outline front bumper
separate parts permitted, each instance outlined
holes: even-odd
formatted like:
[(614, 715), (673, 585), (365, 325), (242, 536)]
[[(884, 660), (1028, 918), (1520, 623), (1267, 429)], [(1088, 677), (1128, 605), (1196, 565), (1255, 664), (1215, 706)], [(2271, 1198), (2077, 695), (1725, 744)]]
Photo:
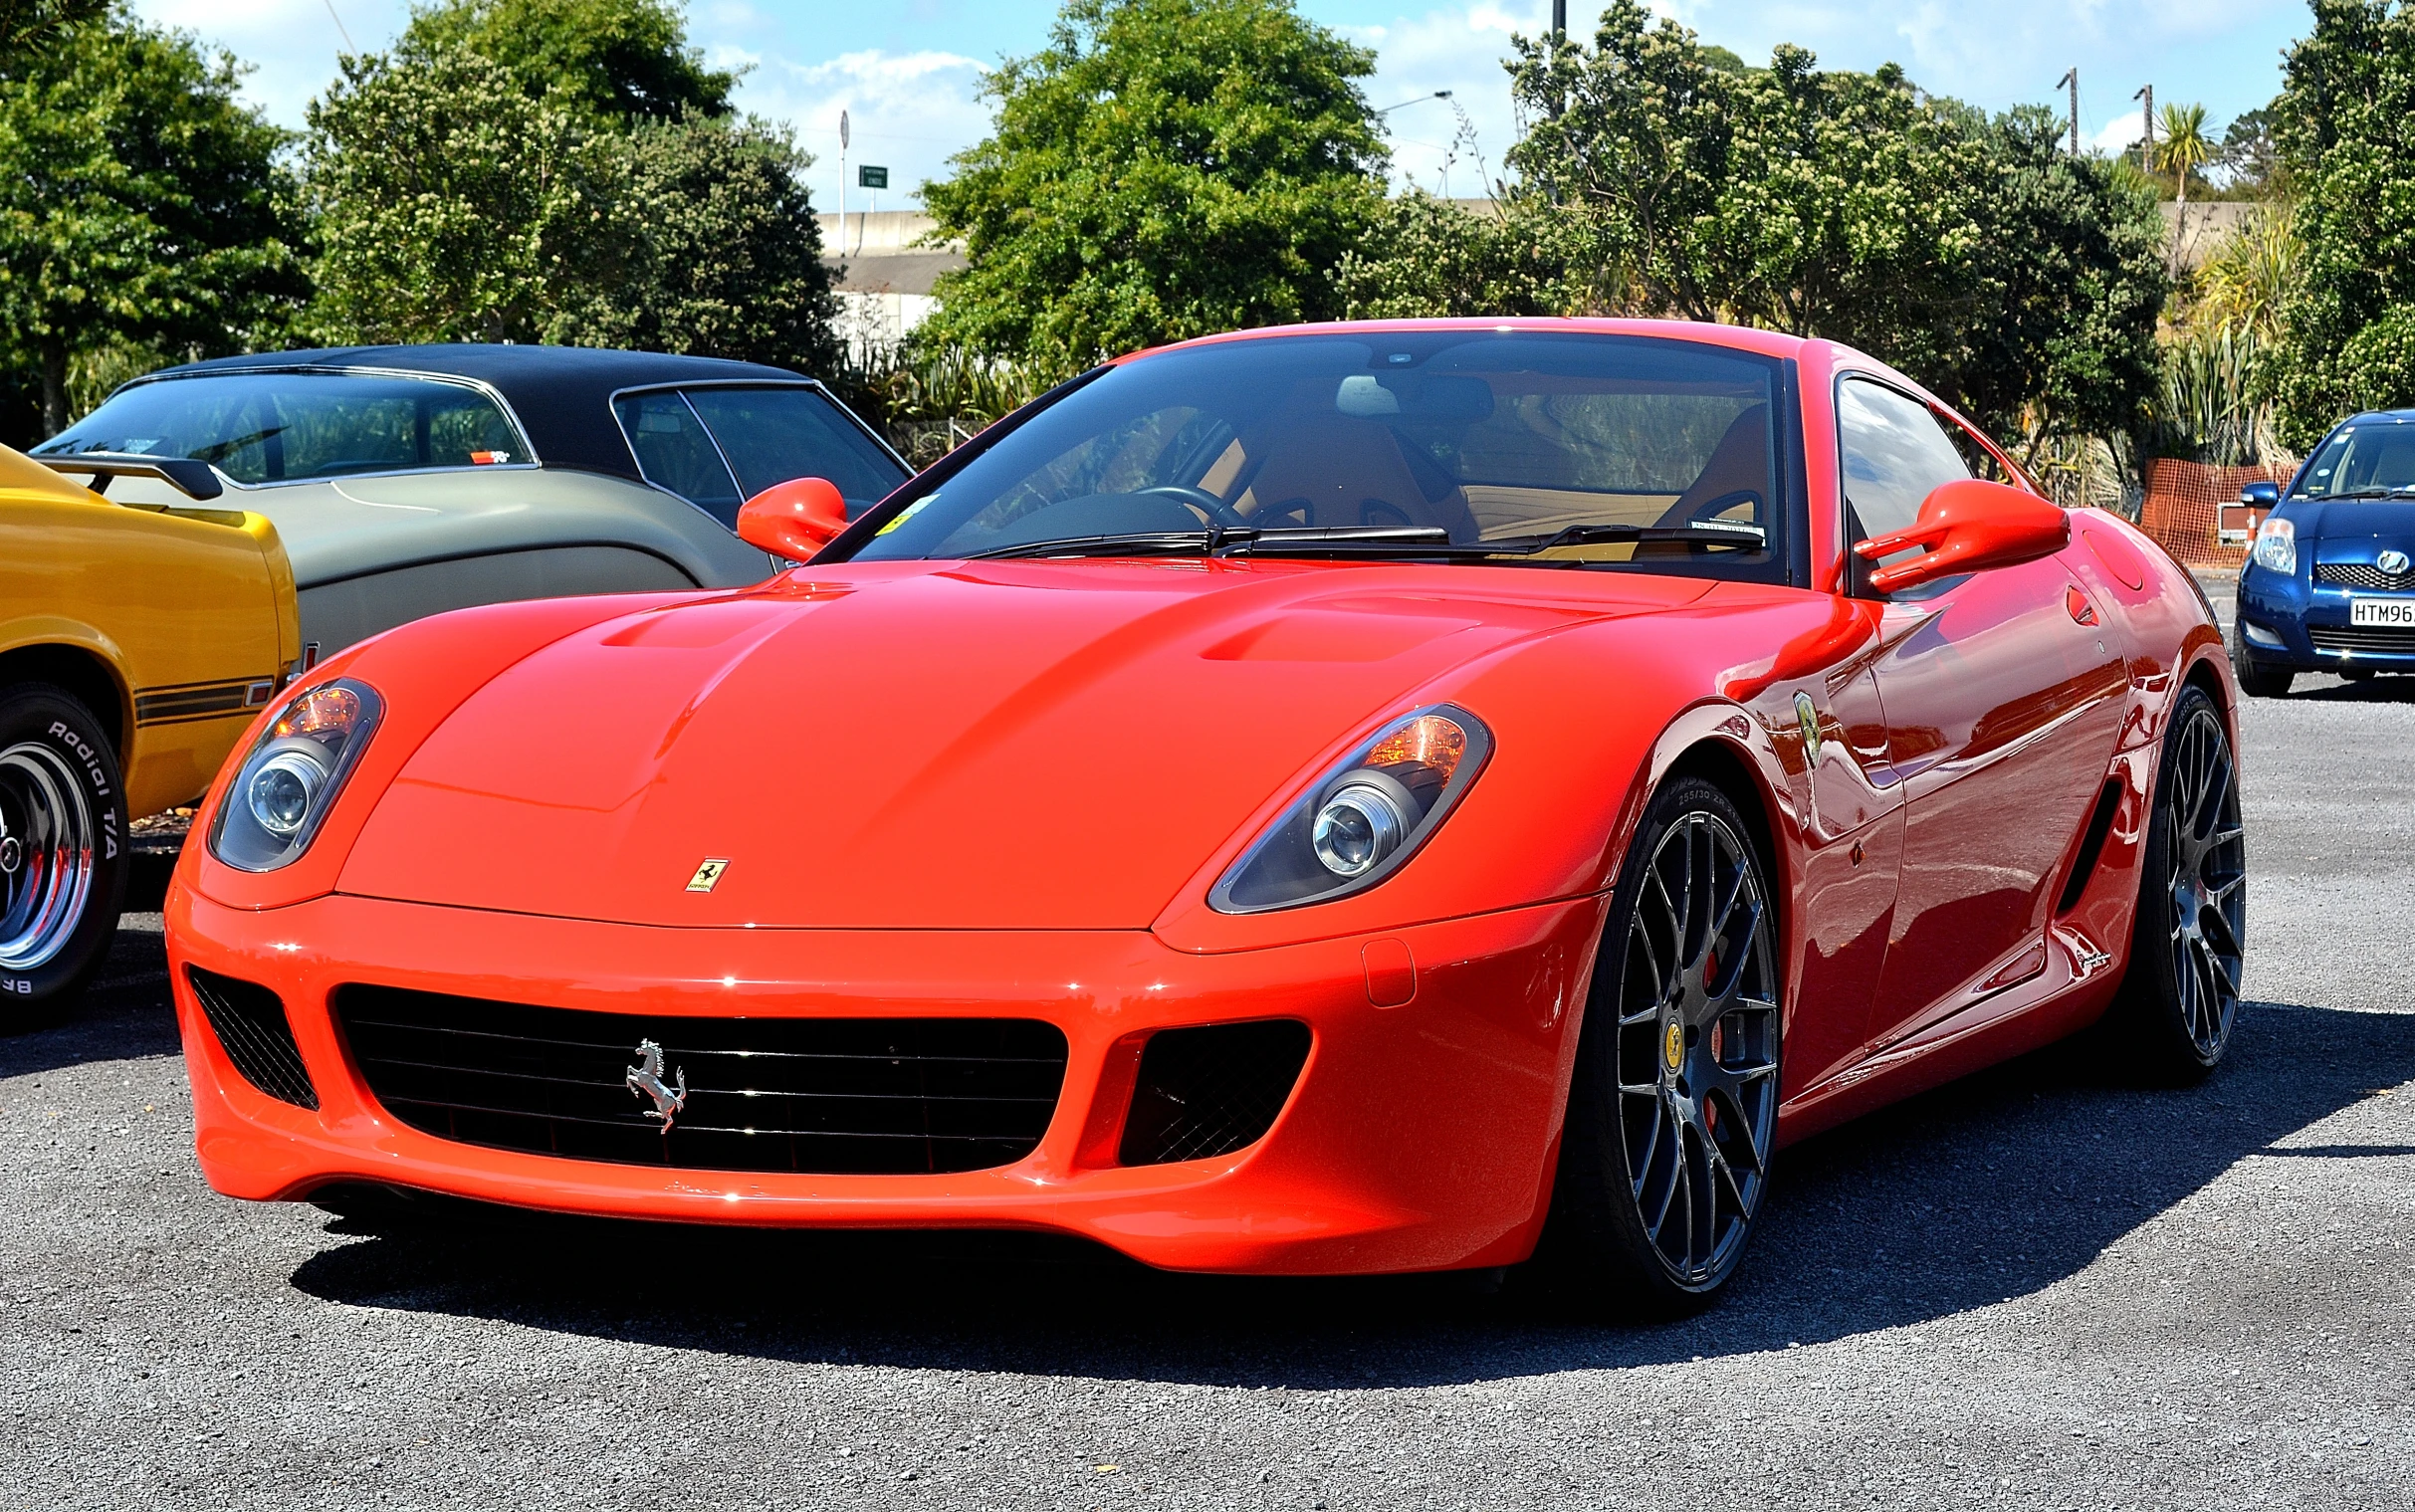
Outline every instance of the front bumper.
[(2251, 562), (2241, 573), (2237, 603), (2240, 642), (2256, 664), (2272, 670), (2326, 672), (2361, 669), (2415, 673), (2415, 634), (2361, 632), (2350, 624), (2352, 596), (2379, 596), (2415, 598), (2415, 594), (2349, 588), (2311, 579), (2302, 559), (2299, 574), (2284, 574)]
[[(1424, 1270), (1508, 1263), (1530, 1252), (1544, 1211), (1580, 1012), (1605, 900), (1592, 897), (1395, 931), (1415, 961), (1415, 996), (1399, 1007), (1376, 1007), (1368, 962), (1398, 955), (1358, 937), (1214, 956), (1178, 953), (1145, 932), (734, 931), (632, 927), (332, 896), (266, 912), (223, 907), (179, 885), (167, 903), (170, 970), (195, 1102), (197, 1152), (211, 1187), (238, 1197), (292, 1200), (333, 1183), (372, 1182), (530, 1207), (611, 1216), (763, 1225), (1021, 1228), (1088, 1236), (1156, 1267), (1294, 1274)], [(440, 1139), (399, 1122), (376, 1102), (351, 1060), (329, 1003), (337, 985), (361, 982), (556, 1007), (710, 1017), (1022, 1015), (1054, 1022), (1070, 1043), (1062, 1094), (1039, 1147), (1014, 1165), (954, 1175), (840, 1176), (640, 1167), (525, 1154)], [(1139, 1168), (1113, 1164), (1136, 1038), (1154, 1029), (1270, 1017), (1307, 1022), (1314, 1044), (1289, 1100), (1266, 1137), (1231, 1156)], [(262, 1094), (230, 1062), (193, 995), (187, 966), (267, 986), (280, 996), (321, 1103), (315, 1112)]]

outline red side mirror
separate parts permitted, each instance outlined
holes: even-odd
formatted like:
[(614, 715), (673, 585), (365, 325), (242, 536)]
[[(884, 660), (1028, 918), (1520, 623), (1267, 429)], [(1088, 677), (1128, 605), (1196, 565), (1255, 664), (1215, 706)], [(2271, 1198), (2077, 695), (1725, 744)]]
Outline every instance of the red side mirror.
[(1878, 591), (1892, 591), (1954, 575), (2037, 560), (2062, 550), (2071, 539), (2068, 514), (2052, 502), (2019, 489), (1980, 480), (1960, 480), (1941, 485), (1925, 498), (1913, 527), (1858, 542), (1855, 553), (1871, 560), (1914, 546), (1926, 546), (1925, 554), (1873, 570), (1868, 580)]
[(808, 560), (847, 527), (844, 501), (835, 485), (819, 477), (804, 477), (777, 484), (748, 499), (738, 514), (737, 533), (742, 540), (772, 554), (800, 562)]

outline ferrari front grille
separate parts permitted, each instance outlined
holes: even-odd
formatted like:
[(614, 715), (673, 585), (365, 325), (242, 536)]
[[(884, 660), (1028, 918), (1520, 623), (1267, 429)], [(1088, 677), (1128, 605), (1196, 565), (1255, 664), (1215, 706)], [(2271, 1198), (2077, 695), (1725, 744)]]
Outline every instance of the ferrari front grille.
[(284, 1004), (277, 994), (266, 986), (187, 966), (187, 979), (220, 1046), (243, 1078), (264, 1095), (302, 1108), (317, 1110), (320, 1100), (295, 1040)]
[(2415, 654), (2415, 627), (2381, 626), (2308, 626), (2308, 635), (2314, 647), (2319, 650)]
[(1069, 1048), (1061, 1030), (1040, 1020), (987, 1018), (726, 1018), (584, 1011), (353, 983), (333, 993), (334, 1016), (370, 1092), (401, 1123), (448, 1141), (572, 1159), (700, 1170), (887, 1175), (965, 1172), (1012, 1164), (1034, 1151), (1055, 1112)]
[(1265, 1135), (1289, 1097), (1311, 1046), (1308, 1026), (1288, 1019), (1165, 1030), (1152, 1034), (1144, 1048), (1118, 1159), (1125, 1166), (1142, 1166), (1218, 1157), (1242, 1150)]
[(2347, 562), (2324, 562), (2315, 564), (2314, 575), (2318, 580), (2336, 585), (2370, 589), (2401, 590), (2415, 587), (2415, 569), (2399, 573), (2387, 573), (2374, 564)]

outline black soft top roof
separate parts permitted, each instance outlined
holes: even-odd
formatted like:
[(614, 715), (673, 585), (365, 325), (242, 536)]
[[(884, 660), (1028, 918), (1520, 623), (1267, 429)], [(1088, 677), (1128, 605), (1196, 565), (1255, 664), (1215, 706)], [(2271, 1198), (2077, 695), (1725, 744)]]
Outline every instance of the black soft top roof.
[(610, 412), (609, 395), (623, 388), (675, 383), (754, 381), (795, 382), (804, 375), (787, 369), (735, 360), (610, 349), (538, 345), (455, 343), (451, 344), (361, 346), (298, 350), (217, 358), (166, 368), (141, 381), (296, 368), (356, 368), (462, 377), (488, 385), (508, 401), (542, 464), (638, 477), (633, 457)]

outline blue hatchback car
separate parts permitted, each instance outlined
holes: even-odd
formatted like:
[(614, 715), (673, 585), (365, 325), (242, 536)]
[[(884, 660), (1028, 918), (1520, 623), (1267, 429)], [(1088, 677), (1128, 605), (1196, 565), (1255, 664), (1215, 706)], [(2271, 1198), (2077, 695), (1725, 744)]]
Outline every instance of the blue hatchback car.
[(2363, 413), (2342, 422), (2322, 441), (2283, 494), (2270, 483), (2249, 485), (2242, 502), (2275, 506), (2262, 524), (2240, 580), (2232, 653), (2239, 684), (2251, 696), (2285, 695), (2298, 672), (2327, 672), (2358, 680), (2382, 672), (2415, 672), (2415, 410)]

